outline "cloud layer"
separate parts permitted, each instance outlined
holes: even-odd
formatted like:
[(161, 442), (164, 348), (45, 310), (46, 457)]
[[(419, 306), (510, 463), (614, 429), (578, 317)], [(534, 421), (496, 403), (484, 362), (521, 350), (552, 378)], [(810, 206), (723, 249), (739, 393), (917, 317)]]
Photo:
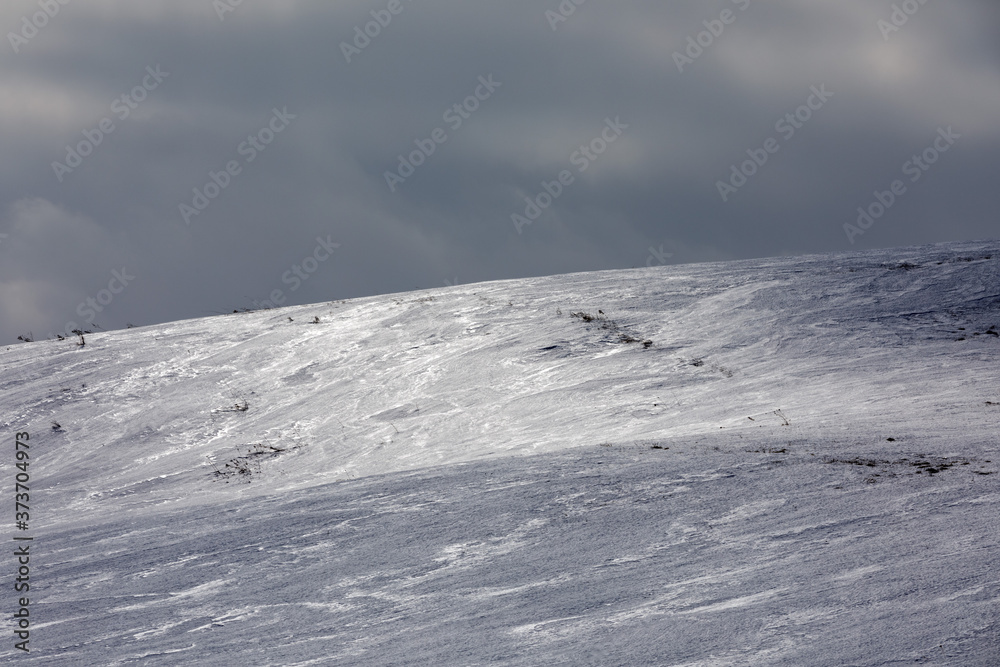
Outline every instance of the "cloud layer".
[[(16, 0), (0, 8), (0, 26), (6, 36), (0, 71), (0, 344), (30, 331), (42, 338), (73, 323), (115, 328), (230, 311), (272, 298), (291, 304), (527, 275), (996, 237), (996, 174), (1000, 165), (1000, 13), (992, 1), (815, 3), (804, 0), (630, 1), (520, 0), (484, 6), (429, 0), (258, 3), (212, 0)], [(105, 305), (110, 283), (123, 269), (134, 278)], [(927, 151), (948, 127), (955, 140), (946, 152)], [(883, 213), (858, 227), (859, 216), (881, 200)], [(888, 203), (894, 180), (906, 187)]]

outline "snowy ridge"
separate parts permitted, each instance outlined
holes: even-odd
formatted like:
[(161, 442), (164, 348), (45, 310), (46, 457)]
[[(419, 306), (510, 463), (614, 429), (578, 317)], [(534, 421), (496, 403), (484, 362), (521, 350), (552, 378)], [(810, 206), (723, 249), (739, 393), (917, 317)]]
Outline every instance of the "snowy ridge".
[(34, 457), (33, 526), (39, 564), (31, 660), (52, 664), (442, 664), (873, 665), (900, 663), (994, 665), (1000, 661), (1000, 559), (998, 555), (1000, 392), (1000, 242), (982, 242), (860, 253), (602, 272), (479, 284), (186, 321), (87, 336), (83, 348), (70, 341), (46, 341), (0, 349), (0, 434), (31, 431)]

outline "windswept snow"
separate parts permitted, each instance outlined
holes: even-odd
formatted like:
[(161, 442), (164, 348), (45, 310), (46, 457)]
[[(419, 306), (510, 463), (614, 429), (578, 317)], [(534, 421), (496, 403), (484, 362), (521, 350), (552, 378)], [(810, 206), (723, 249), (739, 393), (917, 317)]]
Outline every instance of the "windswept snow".
[[(1000, 665), (1000, 379), (1000, 244), (992, 241), (862, 253), (590, 273), (472, 285), (202, 319), (87, 336), (83, 348), (70, 341), (39, 342), (0, 349), (0, 435), (12, 446), (15, 431), (32, 433), (32, 653), (17, 657), (46, 664), (461, 665)], [(10, 456), (0, 463), (5, 480), (14, 478)], [(9, 637), (2, 655), (17, 654)]]

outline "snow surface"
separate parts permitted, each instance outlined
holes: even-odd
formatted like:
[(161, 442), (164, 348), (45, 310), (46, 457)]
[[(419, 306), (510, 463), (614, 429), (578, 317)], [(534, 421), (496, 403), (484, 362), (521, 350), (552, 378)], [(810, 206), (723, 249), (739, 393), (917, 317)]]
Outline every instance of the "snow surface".
[[(11, 453), (15, 431), (31, 432), (32, 516), (31, 653), (14, 651), (10, 620), (0, 655), (27, 663), (81, 665), (685, 665), (1000, 665), (1000, 379), (1000, 242), (983, 242), (845, 254), (601, 272), (479, 284), (194, 320), (86, 336), (86, 345), (48, 340), (0, 349), (0, 438)], [(4, 456), (0, 472), (12, 506), (13, 456)], [(12, 614), (16, 595), (9, 586), (2, 605)]]

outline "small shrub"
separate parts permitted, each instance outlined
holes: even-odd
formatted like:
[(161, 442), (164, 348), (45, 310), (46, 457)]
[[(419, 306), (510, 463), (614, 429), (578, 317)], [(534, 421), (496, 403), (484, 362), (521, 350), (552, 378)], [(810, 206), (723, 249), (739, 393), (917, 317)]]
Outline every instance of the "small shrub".
[[(642, 342), (645, 348), (652, 346), (652, 341), (640, 339), (626, 332), (620, 332), (620, 328), (617, 322), (607, 317), (602, 310), (598, 310), (597, 315), (592, 314), (584, 311), (570, 312), (570, 316), (587, 323), (595, 323), (602, 329), (612, 332), (618, 332), (618, 342), (628, 344)], [(557, 314), (561, 314), (561, 310), (557, 310)]]
[[(234, 403), (224, 408), (211, 410), (213, 414), (235, 412), (247, 412), (249, 409), (249, 403), (244, 392), (237, 390), (229, 391), (229, 396)], [(249, 392), (252, 394), (255, 392)]]
[(237, 445), (236, 449), (239, 455), (226, 462), (221, 468), (213, 465), (213, 475), (215, 479), (223, 479), (227, 482), (236, 481), (249, 484), (255, 475), (261, 474), (261, 461), (276, 457), (287, 450), (271, 445), (257, 443), (252, 445), (246, 445), (245, 451)]
[(247, 399), (241, 395), (237, 400), (235, 404), (230, 407), (220, 410), (220, 412), (248, 412), (249, 406)]

